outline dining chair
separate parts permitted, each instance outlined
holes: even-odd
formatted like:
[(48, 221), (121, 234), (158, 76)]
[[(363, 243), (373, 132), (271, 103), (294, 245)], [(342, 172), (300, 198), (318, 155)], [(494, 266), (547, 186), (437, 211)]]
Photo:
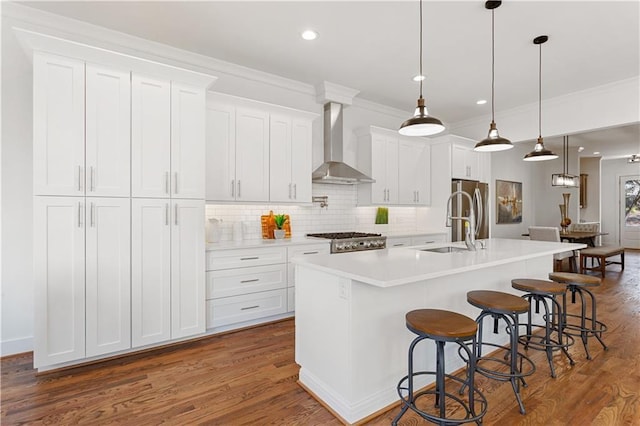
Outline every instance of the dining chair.
[[(570, 232), (600, 232), (600, 222), (582, 222), (580, 223), (572, 223), (570, 227)], [(590, 244), (594, 244), (594, 246), (599, 246), (601, 245), (600, 241), (600, 237), (595, 237), (597, 238), (592, 238)]]
[[(561, 242), (560, 236), (558, 228), (554, 227), (530, 226), (529, 229), (529, 236), (530, 240)], [(554, 272), (562, 271), (562, 261), (568, 258), (569, 262), (570, 272), (577, 272), (577, 263), (576, 259), (577, 255), (575, 251), (571, 250), (570, 251), (562, 252), (554, 255)]]

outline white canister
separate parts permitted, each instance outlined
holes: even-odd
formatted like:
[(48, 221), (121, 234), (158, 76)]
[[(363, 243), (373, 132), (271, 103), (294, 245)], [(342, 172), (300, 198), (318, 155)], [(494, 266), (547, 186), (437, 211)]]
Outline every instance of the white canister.
[(243, 239), (243, 227), (242, 222), (238, 221), (239, 222), (234, 222), (233, 227), (233, 237), (234, 241), (242, 241)]

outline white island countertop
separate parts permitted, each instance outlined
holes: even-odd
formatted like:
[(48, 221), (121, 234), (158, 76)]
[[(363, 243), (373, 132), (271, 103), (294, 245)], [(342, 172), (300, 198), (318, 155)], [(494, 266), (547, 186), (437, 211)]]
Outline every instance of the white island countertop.
[[(509, 239), (490, 239), (482, 241), (486, 244), (483, 250), (478, 242), (476, 251), (468, 251), (463, 243), (444, 243), (421, 246), (407, 247), (307, 257), (292, 258), (294, 263), (379, 287), (391, 287), (454, 274), (471, 271), (541, 256), (585, 248), (585, 244), (577, 244)], [(421, 250), (421, 248), (430, 249), (446, 246), (464, 248), (465, 251), (449, 253), (437, 253)]]

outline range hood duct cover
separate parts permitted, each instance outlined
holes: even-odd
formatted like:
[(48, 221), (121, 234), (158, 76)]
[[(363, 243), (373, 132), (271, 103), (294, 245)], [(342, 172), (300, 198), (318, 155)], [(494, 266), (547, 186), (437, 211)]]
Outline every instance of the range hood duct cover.
[(324, 105), (324, 163), (315, 170), (312, 175), (312, 181), (318, 183), (344, 184), (372, 183), (376, 181), (343, 162), (343, 105), (339, 103), (330, 102)]

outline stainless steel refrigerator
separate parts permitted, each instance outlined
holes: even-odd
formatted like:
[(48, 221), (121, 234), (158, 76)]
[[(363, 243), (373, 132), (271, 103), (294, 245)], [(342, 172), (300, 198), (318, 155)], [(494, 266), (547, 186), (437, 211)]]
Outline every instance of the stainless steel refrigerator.
[[(468, 198), (460, 194), (454, 197), (452, 201), (452, 216), (459, 216), (468, 217), (471, 208), (475, 208), (475, 214), (477, 222), (476, 233), (476, 239), (483, 239), (489, 238), (489, 224), (488, 220), (489, 212), (487, 203), (488, 201), (488, 184), (476, 181), (464, 180), (452, 180), (452, 193), (456, 191), (463, 191), (469, 194), (474, 201), (473, 206), (470, 206)], [(452, 228), (451, 241), (464, 241), (464, 222), (458, 219), (452, 221)]]

